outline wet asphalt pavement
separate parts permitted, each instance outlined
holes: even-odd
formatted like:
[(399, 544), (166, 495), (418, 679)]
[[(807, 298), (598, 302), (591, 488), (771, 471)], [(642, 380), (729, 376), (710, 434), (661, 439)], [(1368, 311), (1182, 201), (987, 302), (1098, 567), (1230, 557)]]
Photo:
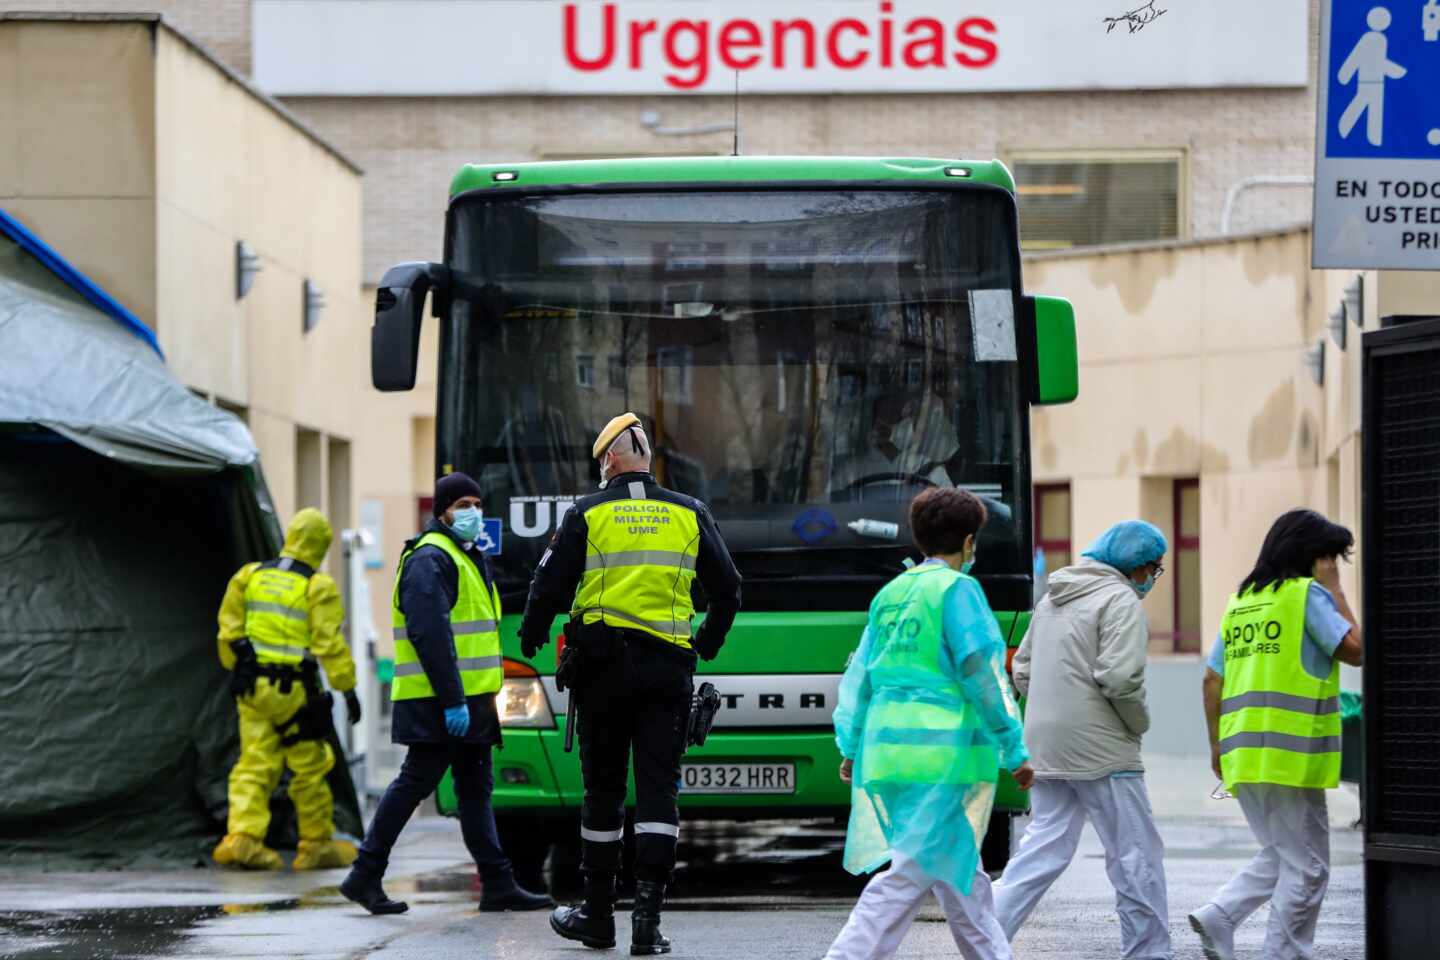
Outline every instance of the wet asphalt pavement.
[[(411, 904), (408, 915), (375, 918), (342, 899), (335, 887), (344, 872), (254, 874), (201, 869), (54, 873), (8, 870), (0, 879), (0, 957), (126, 960), (130, 958), (356, 958), (436, 960), (579, 960), (604, 955), (559, 939), (549, 931), (544, 913), (479, 915), (473, 869), (466, 867), (455, 822), (427, 817), (411, 823), (394, 858), (387, 891)], [(678, 958), (819, 958), (842, 925), (864, 880), (847, 875), (839, 865), (844, 829), (826, 821), (738, 825), (689, 824), (681, 850), (682, 866), (664, 922)], [(1200, 957), (1184, 918), (1255, 851), (1235, 801), (1208, 801), (1213, 778), (1186, 763), (1149, 760), (1152, 797), (1165, 839), (1175, 957)], [(1118, 958), (1119, 929), (1098, 843), (1088, 829), (1079, 855), (1015, 941), (1016, 958)], [(1352, 794), (1331, 792), (1333, 875), (1317, 938), (1318, 960), (1360, 960), (1363, 956), (1361, 833), (1348, 827), (1358, 813)], [(901, 958), (954, 958), (959, 954), (933, 904), (922, 913), (899, 953)], [(1240, 929), (1238, 956), (1260, 960), (1264, 910)]]

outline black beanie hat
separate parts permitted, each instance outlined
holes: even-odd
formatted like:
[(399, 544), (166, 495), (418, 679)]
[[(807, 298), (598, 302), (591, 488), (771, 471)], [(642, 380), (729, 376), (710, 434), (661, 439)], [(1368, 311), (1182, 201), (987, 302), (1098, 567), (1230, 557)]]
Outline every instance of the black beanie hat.
[(434, 517), (439, 518), (459, 499), (466, 496), (482, 497), (481, 489), (473, 479), (464, 473), (452, 473), (436, 479), (432, 512)]

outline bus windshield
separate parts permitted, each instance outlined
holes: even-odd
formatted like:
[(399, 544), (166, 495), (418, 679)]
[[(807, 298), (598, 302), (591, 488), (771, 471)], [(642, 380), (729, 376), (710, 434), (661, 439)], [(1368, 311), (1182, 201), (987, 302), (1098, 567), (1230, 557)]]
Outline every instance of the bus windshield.
[(524, 584), (569, 503), (598, 485), (590, 442), (608, 419), (626, 410), (639, 414), (653, 443), (658, 482), (708, 502), (746, 580), (746, 608), (813, 607), (813, 599), (761, 586), (797, 580), (831, 584), (843, 609), (869, 600), (856, 585), (884, 582), (910, 554), (907, 502), (925, 486), (959, 486), (983, 496), (992, 515), (979, 543), (976, 574), (982, 578), (1028, 576), (1028, 400), (1017, 356), (1018, 259), (1013, 200), (999, 189), (931, 190), (873, 188), (577, 193), (468, 198), (457, 203), (451, 218), (450, 261), (457, 298), (443, 332), (437, 454), (441, 463), (471, 473), (483, 486), (485, 513), (504, 522), (496, 567), (507, 590)]

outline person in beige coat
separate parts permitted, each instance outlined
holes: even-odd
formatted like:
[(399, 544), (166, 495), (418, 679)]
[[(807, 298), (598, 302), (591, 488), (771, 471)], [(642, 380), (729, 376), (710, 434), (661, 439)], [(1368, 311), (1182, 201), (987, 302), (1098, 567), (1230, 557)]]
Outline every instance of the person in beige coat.
[(1114, 525), (1084, 552), (1080, 562), (1053, 573), (1013, 663), (1013, 681), (1020, 694), (1028, 697), (1024, 736), (1036, 777), (1032, 792), (1033, 819), (995, 890), (996, 914), (1011, 940), (1041, 899), (1073, 859), (1085, 822), (1091, 822), (1105, 849), (1107, 874), (1114, 885), (1121, 927), (1122, 955), (1127, 960), (1171, 960), (1162, 842), (1155, 824), (1144, 782), (1140, 744), (1151, 723), (1143, 688), (1149, 637), (1142, 601), (1162, 572), (1168, 544), (1158, 527), (1133, 519)]

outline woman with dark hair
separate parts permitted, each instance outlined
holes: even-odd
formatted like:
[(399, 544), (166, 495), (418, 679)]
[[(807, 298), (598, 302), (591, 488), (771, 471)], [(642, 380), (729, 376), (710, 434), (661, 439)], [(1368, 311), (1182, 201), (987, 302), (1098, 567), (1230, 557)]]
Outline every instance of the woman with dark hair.
[(1234, 929), (1265, 902), (1272, 904), (1263, 955), (1274, 960), (1310, 960), (1318, 914), (1329, 880), (1328, 818), (1324, 790), (1338, 785), (1340, 761), (1339, 663), (1362, 665), (1362, 634), (1339, 583), (1338, 560), (1348, 558), (1354, 541), (1352, 532), (1311, 510), (1291, 510), (1272, 524), (1255, 566), (1230, 599), (1205, 675), (1203, 690), (1214, 772), (1237, 798), (1262, 851), (1189, 919), (1209, 960), (1232, 960)]
[(1004, 673), (1005, 645), (980, 585), (968, 575), (975, 553), (975, 535), (987, 519), (984, 504), (968, 491), (937, 487), (924, 490), (911, 504), (910, 519), (914, 542), (927, 558), (886, 585), (871, 604), (868, 623), (842, 682), (834, 719), (842, 761), (840, 778), (854, 786), (844, 863), (853, 874), (872, 872), (888, 861), (891, 867), (869, 883), (827, 956), (831, 960), (893, 956), (925, 898), (933, 893), (942, 905), (962, 955), (973, 960), (1010, 960), (1012, 953), (994, 910), (989, 879), (979, 865), (979, 846), (987, 829), (999, 766), (1012, 770), (1018, 784), (1027, 790), (1033, 778), (1023, 740), (1020, 717)]

